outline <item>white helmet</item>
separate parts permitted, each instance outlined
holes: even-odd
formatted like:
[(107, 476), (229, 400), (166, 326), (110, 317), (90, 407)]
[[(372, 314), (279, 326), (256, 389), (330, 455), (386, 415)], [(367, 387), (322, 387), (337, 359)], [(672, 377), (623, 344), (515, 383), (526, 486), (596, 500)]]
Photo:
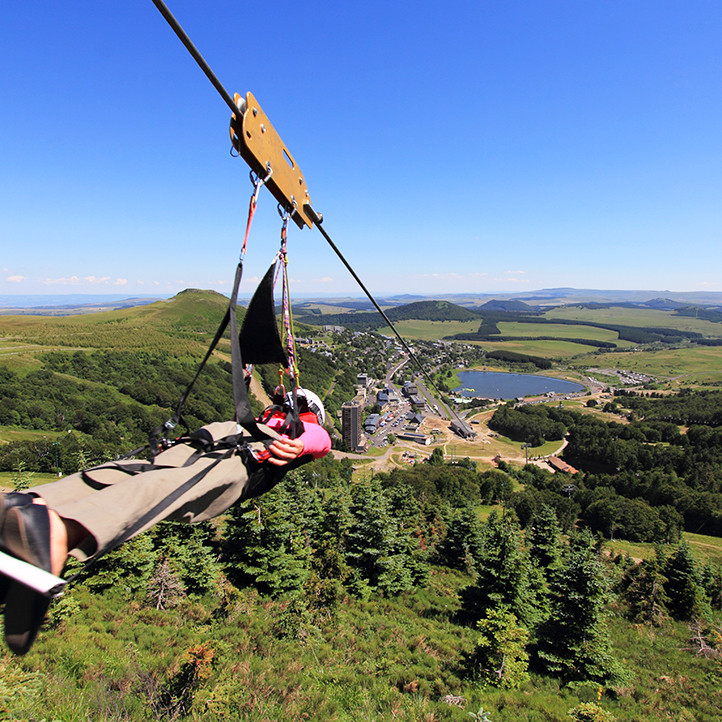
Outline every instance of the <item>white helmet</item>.
[[(299, 406), (301, 412), (305, 411), (307, 406), (309, 411), (313, 412), (316, 416), (320, 425), (325, 425), (325, 410), (321, 399), (313, 392), (303, 388), (299, 387), (295, 390)], [(293, 392), (288, 392), (286, 396), (287, 403), (291, 406), (293, 405)]]

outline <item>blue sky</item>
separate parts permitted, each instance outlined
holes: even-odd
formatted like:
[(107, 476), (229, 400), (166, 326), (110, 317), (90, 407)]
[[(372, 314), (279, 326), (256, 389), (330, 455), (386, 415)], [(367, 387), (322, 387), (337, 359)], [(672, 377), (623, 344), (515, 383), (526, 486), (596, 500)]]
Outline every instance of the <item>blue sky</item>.
[[(722, 291), (722, 4), (712, 1), (621, 0), (471, 1), (253, 3), (167, 0), (170, 8), (230, 93), (253, 91), (303, 170), (315, 208), (324, 214), (325, 227), (373, 294), (515, 292), (562, 286), (581, 288)], [(240, 247), (251, 187), (244, 163), (229, 156), (228, 109), (150, 1), (39, 3), (12, 0), (4, 6), (0, 35), (2, 113), (0, 117), (0, 294), (119, 293), (168, 296), (190, 286), (227, 292)], [(291, 227), (289, 241), (290, 274), (295, 295), (358, 295), (360, 291), (317, 231)], [(248, 281), (262, 272), (277, 249), (280, 225), (275, 202), (267, 191), (261, 196), (246, 263)]]

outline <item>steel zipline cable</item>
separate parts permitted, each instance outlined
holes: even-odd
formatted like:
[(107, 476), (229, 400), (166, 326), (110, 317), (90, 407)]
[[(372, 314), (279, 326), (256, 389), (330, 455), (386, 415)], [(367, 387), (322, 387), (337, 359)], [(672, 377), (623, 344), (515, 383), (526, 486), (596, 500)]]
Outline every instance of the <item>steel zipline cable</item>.
[[(430, 376), (409, 345), (383, 310), (323, 227), (323, 219), (321, 214), (315, 212), (310, 206), (305, 206), (313, 220), (313, 224), (321, 234), (390, 328), (429, 385), (440, 397), (442, 392)], [(162, 0), (151, 0), (189, 52), (211, 83), (234, 114), (239, 113), (239, 108), (210, 67), (182, 27)], [(450, 404), (447, 409), (461, 425), (461, 420)]]

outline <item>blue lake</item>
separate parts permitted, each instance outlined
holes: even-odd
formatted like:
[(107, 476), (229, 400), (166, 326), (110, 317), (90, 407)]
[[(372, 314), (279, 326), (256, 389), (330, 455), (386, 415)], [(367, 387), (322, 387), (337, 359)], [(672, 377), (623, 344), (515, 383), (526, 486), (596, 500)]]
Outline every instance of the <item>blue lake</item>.
[(463, 371), (458, 373), (461, 385), (453, 391), (462, 397), (479, 397), (503, 399), (510, 399), (532, 395), (539, 395), (549, 392), (564, 394), (584, 391), (585, 387), (576, 383), (549, 377), (537, 375), (478, 371)]

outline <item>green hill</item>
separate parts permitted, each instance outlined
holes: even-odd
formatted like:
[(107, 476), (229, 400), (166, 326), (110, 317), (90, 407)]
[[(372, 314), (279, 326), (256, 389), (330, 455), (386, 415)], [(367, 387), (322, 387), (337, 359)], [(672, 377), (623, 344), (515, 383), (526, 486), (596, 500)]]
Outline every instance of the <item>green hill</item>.
[[(73, 316), (0, 316), (0, 470), (11, 471), (21, 467), (30, 472), (50, 473), (57, 467), (68, 473), (90, 462), (113, 458), (145, 443), (149, 430), (169, 419), (181, 395), (196, 372), (227, 309), (228, 299), (216, 292), (188, 289), (172, 298), (141, 307)], [(230, 338), (227, 330), (184, 405), (183, 414), (190, 429), (211, 421), (232, 418), (234, 410), (230, 366)], [(359, 351), (329, 356), (299, 347), (296, 354), (304, 383), (323, 396), (332, 424), (342, 403), (353, 395)], [(278, 384), (278, 368), (276, 364), (257, 367), (257, 375), (268, 394)], [(18, 429), (42, 436), (39, 441), (16, 439)], [(257, 413), (262, 405), (251, 399)], [(239, 321), (246, 310), (238, 308)]]
[(523, 301), (514, 299), (502, 300), (493, 299), (478, 307), (479, 312), (500, 311), (527, 312), (531, 313), (537, 311), (537, 308), (528, 304)]
[[(201, 352), (213, 335), (228, 305), (228, 299), (213, 291), (186, 290), (170, 299), (143, 306), (94, 314), (57, 317), (37, 316), (0, 316), (0, 361), (2, 361), (3, 346), (14, 346), (15, 363), (26, 361), (38, 352), (54, 348), (75, 348), (163, 350), (174, 354), (194, 356)], [(239, 308), (239, 319), (243, 317), (243, 310)]]
[[(407, 320), (438, 321), (466, 321), (478, 319), (479, 313), (447, 301), (433, 300), (414, 302), (387, 309), (385, 313), (392, 322)], [(373, 312), (364, 312), (318, 315), (305, 315), (298, 317), (299, 321), (312, 325), (337, 325), (358, 330), (376, 330), (387, 324), (379, 312)]]

